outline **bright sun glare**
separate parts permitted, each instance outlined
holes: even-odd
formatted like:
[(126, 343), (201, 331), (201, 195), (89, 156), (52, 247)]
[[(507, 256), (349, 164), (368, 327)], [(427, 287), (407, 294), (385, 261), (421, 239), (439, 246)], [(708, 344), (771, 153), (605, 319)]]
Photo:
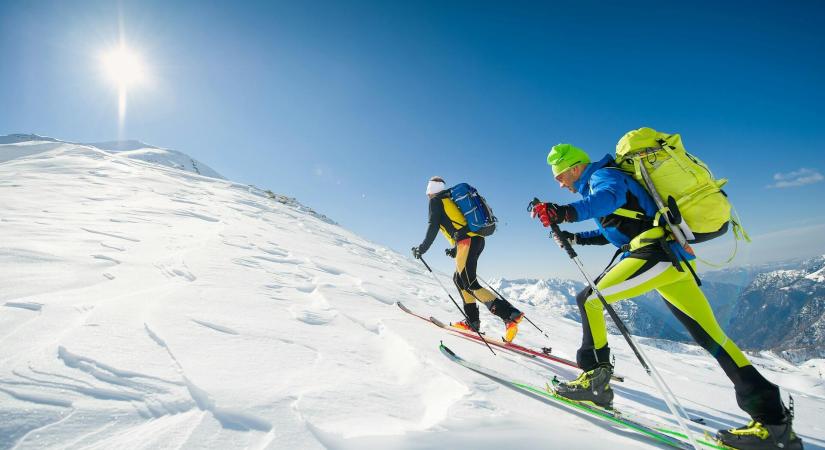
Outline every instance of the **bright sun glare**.
[(142, 62), (137, 54), (122, 45), (106, 53), (102, 57), (103, 70), (106, 76), (120, 88), (125, 88), (133, 85), (141, 81), (144, 74), (144, 70)]
[(140, 81), (143, 77), (143, 66), (138, 55), (124, 46), (121, 46), (108, 52), (103, 55), (103, 69), (109, 79), (118, 85), (118, 87), (126, 87), (134, 84)]
[(112, 49), (102, 54), (100, 60), (104, 76), (117, 87), (118, 99), (118, 117), (119, 139), (123, 133), (127, 106), (128, 90), (144, 81), (145, 75), (145, 68), (139, 55), (121, 43), (118, 47)]

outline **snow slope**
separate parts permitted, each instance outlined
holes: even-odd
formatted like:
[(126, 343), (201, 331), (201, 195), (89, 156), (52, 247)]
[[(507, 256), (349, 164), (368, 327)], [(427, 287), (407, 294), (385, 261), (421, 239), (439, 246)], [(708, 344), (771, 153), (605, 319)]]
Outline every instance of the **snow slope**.
[(214, 178), (225, 178), (210, 167), (183, 153), (177, 151), (155, 147), (136, 140), (114, 141), (82, 144), (67, 142), (52, 138), (35, 135), (21, 134), (12, 134), (0, 137), (0, 162), (23, 156), (41, 153), (48, 150), (78, 146), (89, 147), (109, 153), (115, 153), (125, 157), (183, 170)]
[[(437, 351), (441, 339), (464, 357), (539, 385), (551, 374), (549, 366), (500, 352), (494, 357), (486, 348), (453, 336), (394, 307), (398, 299), (417, 311), (447, 320), (459, 318), (449, 300), (417, 262), (361, 238), (294, 203), (277, 201), (256, 188), (126, 157), (89, 146), (43, 141), (0, 144), (0, 373), (0, 449), (81, 448), (425, 449), (430, 448), (526, 449), (536, 448), (629, 449), (658, 448), (630, 432), (607, 432), (601, 424), (529, 398), (453, 364)], [(653, 344), (647, 351), (691, 413), (705, 418), (710, 428), (740, 425), (746, 418), (736, 407), (731, 387), (712, 359), (692, 347)], [(821, 360), (797, 367), (767, 353), (754, 359), (769, 377), (795, 395), (798, 431), (807, 439), (806, 448), (825, 448), (825, 394)], [(651, 416), (667, 409), (621, 339), (612, 337), (618, 368), (629, 380), (616, 386), (618, 407)], [(525, 324), (518, 341), (525, 346), (552, 346), (559, 356), (572, 357), (579, 340), (579, 324), (523, 302), (520, 306), (551, 335), (551, 342)], [(492, 337), (501, 332), (502, 323), (483, 311), (484, 327)], [(565, 378), (576, 374), (561, 365), (552, 369)]]

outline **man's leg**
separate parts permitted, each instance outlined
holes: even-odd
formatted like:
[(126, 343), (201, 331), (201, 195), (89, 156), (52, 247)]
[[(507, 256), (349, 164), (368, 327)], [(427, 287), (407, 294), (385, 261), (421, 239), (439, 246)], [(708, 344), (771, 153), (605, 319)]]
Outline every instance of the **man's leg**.
[(463, 326), (459, 323), (453, 325), (465, 329), (473, 329), (478, 330), (480, 326), (479, 310), (476, 301), (476, 297), (471, 293), (463, 275), (465, 271), (470, 251), (470, 238), (457, 242), (456, 261), (456, 272), (454, 273), (453, 280), (460, 293), (463, 300), (463, 307), (467, 320)]
[[(597, 287), (609, 304), (643, 294), (664, 284), (668, 284), (679, 277), (680, 273), (669, 262), (658, 259), (647, 259), (635, 258), (631, 256), (622, 260), (601, 276), (597, 283)], [(602, 303), (588, 286), (577, 295), (577, 302), (582, 318), (583, 337), (581, 346), (577, 354), (577, 364), (585, 371), (592, 370), (600, 364), (609, 362), (610, 352), (607, 341), (607, 332)]]
[(692, 276), (688, 276), (686, 270), (682, 279), (657, 289), (673, 313), (687, 328), (694, 340), (713, 355), (734, 385), (738, 405), (754, 419), (745, 426), (735, 429), (719, 430), (716, 437), (724, 444), (732, 447), (753, 450), (763, 450), (781, 448), (787, 450), (801, 450), (803, 446), (802, 442), (794, 432), (792, 426), (792, 416), (782, 403), (778, 387), (763, 377), (751, 364), (735, 343), (728, 338), (717, 322), (706, 298)]
[(465, 269), (461, 276), (465, 277), (465, 282), (469, 287), (473, 296), (479, 300), (487, 306), (490, 312), (503, 320), (506, 328), (504, 335), (505, 341), (510, 342), (514, 339), (518, 332), (518, 325), (523, 317), (523, 313), (516, 308), (509, 302), (503, 298), (499, 298), (489, 290), (482, 287), (478, 281), (476, 272), (478, 260), (484, 249), (485, 241), (483, 237), (476, 236), (471, 238), (471, 243)]
[(710, 353), (715, 358), (734, 385), (738, 405), (756, 421), (766, 424), (779, 424), (784, 420), (785, 415), (778, 387), (764, 378), (754, 367), (733, 341), (728, 338), (716, 320), (712, 310), (704, 294), (691, 276), (686, 276), (681, 280), (657, 289), (671, 311), (686, 328), (695, 341)]
[[(461, 242), (466, 242), (466, 257), (462, 268), (459, 272), (463, 283), (469, 294), (489, 307), (488, 303), (493, 301), (497, 298), (494, 294), (480, 285), (477, 279), (477, 263), (485, 244), (484, 239), (480, 237), (472, 237)], [(461, 247), (459, 247), (459, 252), (461, 251)]]
[[(590, 402), (603, 407), (612, 407), (613, 392), (609, 384), (613, 368), (610, 362), (610, 350), (607, 344), (607, 332), (601, 300), (590, 289), (586, 289), (576, 297), (582, 317), (583, 336), (582, 345), (577, 353), (577, 362), (583, 373), (575, 380), (562, 383), (555, 387), (559, 395), (573, 400)], [(596, 285), (607, 303), (611, 303), (636, 296), (668, 283), (680, 276), (670, 262), (653, 259), (646, 259), (629, 257), (622, 260), (601, 276)]]

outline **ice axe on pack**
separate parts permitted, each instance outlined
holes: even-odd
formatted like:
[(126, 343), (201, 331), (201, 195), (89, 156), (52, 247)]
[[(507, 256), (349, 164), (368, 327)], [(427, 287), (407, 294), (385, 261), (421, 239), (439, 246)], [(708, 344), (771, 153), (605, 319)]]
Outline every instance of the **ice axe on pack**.
[[(692, 445), (697, 450), (701, 449), (683, 418), (690, 418), (678, 399), (632, 337), (625, 324), (618, 315), (615, 310), (606, 300), (594, 282), (587, 273), (580, 259), (570, 243), (564, 236), (557, 223), (550, 223), (552, 232), (550, 237), (557, 241), (576, 265), (592, 291), (597, 297), (627, 342), (629, 346), (647, 373), (653, 380), (660, 394)], [(542, 202), (535, 196), (528, 206), (528, 211), (532, 212), (533, 208)]]

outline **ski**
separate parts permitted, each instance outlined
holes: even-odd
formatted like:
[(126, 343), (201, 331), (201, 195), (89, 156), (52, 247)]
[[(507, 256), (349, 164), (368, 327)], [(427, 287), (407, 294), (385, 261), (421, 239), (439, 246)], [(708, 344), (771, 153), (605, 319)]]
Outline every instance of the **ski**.
[[(551, 354), (546, 351), (539, 351), (516, 344), (478, 336), (477, 334), (467, 331), (455, 328), (433, 317), (428, 317), (415, 313), (400, 302), (396, 302), (397, 306), (403, 311), (418, 318), (429, 322), (453, 334), (481, 344), (485, 342), (490, 345), (497, 347), (522, 356), (543, 361), (550, 361), (575, 368), (579, 368), (576, 362)], [(612, 379), (619, 382), (624, 382), (625, 378), (621, 375), (613, 374)]]
[[(645, 436), (656, 442), (678, 449), (690, 450), (694, 449), (683, 433), (657, 426), (643, 423), (639, 420), (615, 410), (609, 410), (587, 403), (575, 401), (560, 396), (549, 386), (545, 389), (521, 382), (512, 380), (499, 373), (475, 363), (465, 360), (441, 343), (439, 348), (442, 353), (451, 360), (473, 371), (489, 378), (514, 390), (544, 402), (560, 406), (572, 411), (595, 417)], [(698, 439), (697, 442), (703, 446), (711, 449), (726, 450), (726, 447), (710, 441)]]

